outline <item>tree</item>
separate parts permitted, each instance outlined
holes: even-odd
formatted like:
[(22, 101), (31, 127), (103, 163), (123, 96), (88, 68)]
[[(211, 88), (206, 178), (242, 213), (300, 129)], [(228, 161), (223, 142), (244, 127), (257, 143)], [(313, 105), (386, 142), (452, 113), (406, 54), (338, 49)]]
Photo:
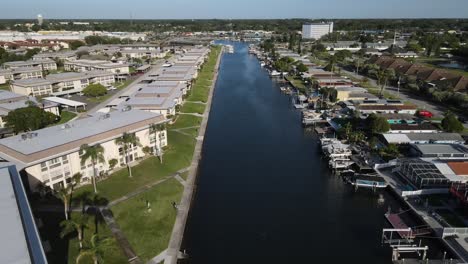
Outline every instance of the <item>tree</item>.
[(296, 67), (299, 72), (304, 73), (302, 72), (306, 72), (308, 71), (308, 67), (303, 64), (304, 63), (299, 63)]
[(453, 132), (459, 133), (463, 131), (464, 130), (464, 126), (463, 125), (458, 119), (455, 114), (451, 113), (453, 112), (447, 111), (449, 112), (445, 113), (444, 118), (441, 123), (443, 130), (446, 132), (455, 133)]
[(75, 50), (79, 48), (80, 47), (85, 45), (86, 44), (79, 40), (73, 40), (75, 41), (71, 41), (69, 44), (69, 46), (71, 50)]
[(371, 131), (371, 132), (375, 134), (388, 132), (390, 130), (390, 126), (387, 120), (383, 117), (372, 113), (372, 114), (369, 115), (366, 120), (369, 128)]
[(109, 249), (113, 247), (112, 240), (109, 238), (100, 239), (98, 235), (96, 234), (95, 234), (91, 237), (89, 245), (85, 249), (81, 250), (76, 259), (76, 263), (78, 264), (83, 257), (91, 257), (93, 260), (94, 264), (98, 264), (103, 262), (103, 259), (102, 259), (104, 252), (108, 251)]
[(71, 219), (65, 220), (60, 223), (62, 230), (60, 234), (62, 238), (71, 233), (76, 232), (77, 232), (79, 243), (80, 250), (81, 249), (83, 248), (83, 235), (84, 229), (88, 229), (88, 215), (82, 214), (79, 215)]
[(84, 95), (91, 97), (98, 97), (107, 94), (107, 89), (101, 84), (97, 83), (95, 84), (91, 84), (89, 85), (82, 91)]
[(5, 118), (6, 126), (12, 129), (16, 134), (25, 131), (31, 131), (40, 129), (45, 127), (56, 122), (57, 120), (57, 116), (38, 107), (30, 105), (30, 106), (19, 108), (9, 112)]
[(84, 50), (82, 50), (77, 52), (76, 53), (78, 59), (79, 59), (84, 56), (87, 55), (89, 55), (89, 52)]
[(67, 221), (69, 218), (68, 214), (70, 198), (72, 190), (71, 191), (71, 186), (66, 186), (68, 187), (63, 187), (59, 189), (55, 192), (55, 196), (61, 200), (64, 206), (64, 210), (65, 218)]
[(336, 52), (334, 56), (335, 56), (336, 60), (336, 61), (341, 62), (343, 62), (345, 59), (353, 57), (352, 56), (352, 55), (351, 51), (347, 50), (340, 50)]
[(92, 180), (93, 184), (94, 192), (97, 193), (96, 180), (96, 164), (97, 162), (104, 163), (105, 161), (103, 153), (104, 153), (104, 148), (99, 144), (92, 146), (90, 146), (86, 144), (85, 144), (80, 147), (81, 163), (81, 165), (85, 165), (86, 161), (90, 159), (92, 163), (93, 171), (93, 175)]
[(110, 169), (113, 170), (118, 163), (118, 160), (116, 159), (113, 159), (109, 160), (108, 164), (109, 162), (109, 165)]
[(133, 133), (124, 133), (123, 135), (115, 140), (115, 143), (120, 146), (122, 146), (125, 158), (125, 161), (129, 174), (130, 179), (132, 176), (132, 172), (131, 168), (129, 164), (129, 149), (136, 145), (140, 145), (138, 137)]
[[(167, 129), (166, 128), (165, 124), (151, 124), (150, 127), (150, 133), (153, 134), (154, 138), (154, 151), (159, 158), (161, 163), (163, 162), (163, 149), (161, 145), (161, 141), (157, 139), (158, 132), (159, 133), (163, 131)], [(160, 142), (159, 143), (159, 144), (156, 143)]]

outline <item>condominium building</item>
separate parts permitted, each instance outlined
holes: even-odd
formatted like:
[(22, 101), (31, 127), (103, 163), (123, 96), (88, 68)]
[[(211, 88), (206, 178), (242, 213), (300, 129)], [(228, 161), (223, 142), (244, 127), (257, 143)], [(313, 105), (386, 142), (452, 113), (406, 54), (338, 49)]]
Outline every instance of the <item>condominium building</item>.
[(333, 22), (329, 22), (327, 23), (312, 23), (304, 24), (302, 28), (302, 38), (305, 39), (315, 39), (317, 40), (326, 35), (333, 32)]
[(55, 61), (51, 59), (36, 59), (38, 60), (18, 61), (7, 62), (3, 64), (5, 69), (14, 69), (24, 67), (40, 67), (41, 70), (57, 70), (57, 65)]
[(64, 69), (67, 71), (75, 71), (79, 72), (100, 70), (101, 71), (107, 71), (113, 73), (117, 75), (127, 75), (130, 73), (128, 64), (120, 63), (113, 63), (108, 61), (98, 60), (74, 60), (70, 61), (64, 61)]
[(13, 81), (11, 85), (11, 90), (16, 93), (24, 95), (39, 96), (53, 94), (51, 95), (59, 96), (81, 92), (86, 87), (91, 84), (98, 83), (108, 87), (115, 83), (115, 77), (113, 73), (105, 71), (91, 71), (89, 72), (72, 72), (55, 74), (51, 74), (44, 78)]
[[(34, 191), (41, 184), (56, 189), (70, 184), (72, 176), (77, 173), (81, 173), (84, 181), (90, 181), (94, 174), (93, 165), (90, 159), (82, 164), (82, 153), (79, 148), (85, 144), (92, 146), (99, 144), (104, 148), (103, 156), (105, 161), (96, 163), (95, 171), (98, 176), (111, 170), (109, 160), (117, 160), (117, 166), (125, 166), (127, 161), (130, 163), (144, 156), (143, 147), (149, 147), (156, 150), (167, 146), (167, 136), (166, 131), (151, 131), (150, 126), (154, 124), (161, 124), (165, 122), (165, 117), (159, 114), (126, 108), (118, 111), (112, 111), (106, 114), (99, 113), (61, 125), (50, 127), (0, 140), (0, 157), (16, 164), (21, 173), (28, 182), (30, 189)], [(130, 146), (125, 155), (123, 146), (116, 144), (115, 140), (125, 133), (134, 133), (141, 144)]]
[(174, 86), (164, 85), (154, 81), (154, 83), (143, 85), (121, 103), (121, 107), (130, 106), (135, 109), (143, 110), (164, 115), (164, 116), (171, 115), (175, 115), (176, 111), (176, 106), (182, 104), (184, 94), (186, 93), (187, 85), (181, 82), (177, 82), (178, 84)]
[(68, 60), (75, 60), (77, 57), (76, 53), (73, 51), (62, 51), (58, 52), (45, 52), (34, 55), (32, 59), (35, 61), (47, 59), (51, 59)]

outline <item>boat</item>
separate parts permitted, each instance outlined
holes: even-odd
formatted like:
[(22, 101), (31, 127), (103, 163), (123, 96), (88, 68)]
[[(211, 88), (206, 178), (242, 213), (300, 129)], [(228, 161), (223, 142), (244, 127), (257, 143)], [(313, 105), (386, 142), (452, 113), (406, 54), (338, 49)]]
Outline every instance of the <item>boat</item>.
[(358, 174), (351, 176), (346, 179), (347, 182), (356, 187), (360, 187), (376, 189), (382, 189), (387, 188), (388, 184), (384, 178), (377, 175), (363, 174)]
[(261, 60), (260, 65), (261, 67), (265, 67), (266, 65), (266, 63), (262, 61)]
[(294, 108), (297, 109), (304, 109), (308, 107), (308, 104), (304, 103), (300, 103), (302, 104), (294, 104)]
[(273, 77), (277, 77), (281, 75), (281, 73), (275, 70), (274, 70), (270, 72), (270, 76)]
[(332, 169), (336, 170), (343, 169), (348, 169), (352, 164), (353, 166), (354, 162), (348, 158), (334, 157), (330, 159), (329, 163), (329, 167)]
[(323, 114), (313, 111), (306, 110), (302, 112), (302, 123), (305, 125), (310, 125), (323, 120), (321, 116)]

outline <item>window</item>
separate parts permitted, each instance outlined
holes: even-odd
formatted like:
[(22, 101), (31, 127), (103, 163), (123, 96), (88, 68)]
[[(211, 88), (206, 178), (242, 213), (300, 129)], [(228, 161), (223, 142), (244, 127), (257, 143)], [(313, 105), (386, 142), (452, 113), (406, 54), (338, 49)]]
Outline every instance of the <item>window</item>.
[(64, 164), (68, 164), (68, 158), (65, 154), (63, 157), (62, 155), (62, 163)]
[(41, 165), (41, 171), (43, 172), (48, 170), (48, 168), (46, 162), (42, 162)]
[(60, 162), (59, 158), (55, 158), (49, 161), (50, 166), (51, 165), (55, 164), (60, 163)]

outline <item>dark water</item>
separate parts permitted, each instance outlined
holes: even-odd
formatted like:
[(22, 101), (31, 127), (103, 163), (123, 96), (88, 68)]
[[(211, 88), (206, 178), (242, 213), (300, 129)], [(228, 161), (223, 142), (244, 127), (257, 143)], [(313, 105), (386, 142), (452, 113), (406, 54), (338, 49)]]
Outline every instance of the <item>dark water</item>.
[(289, 98), (281, 94), (277, 86), (260, 66), (256, 58), (248, 54), (248, 45), (235, 43), (236, 54), (225, 54), (223, 58), (206, 136), (203, 157), (198, 178), (198, 188), (187, 228), (184, 247), (190, 256), (190, 263), (355, 263), (366, 264), (391, 263), (391, 252), (388, 247), (380, 245), (381, 231), (385, 222), (384, 217), (390, 198), (384, 193), (386, 203), (378, 204), (378, 195), (364, 191), (356, 192), (336, 176), (330, 175), (325, 163), (318, 151), (317, 138), (310, 132), (306, 132), (301, 126), (299, 112), (291, 107)]

